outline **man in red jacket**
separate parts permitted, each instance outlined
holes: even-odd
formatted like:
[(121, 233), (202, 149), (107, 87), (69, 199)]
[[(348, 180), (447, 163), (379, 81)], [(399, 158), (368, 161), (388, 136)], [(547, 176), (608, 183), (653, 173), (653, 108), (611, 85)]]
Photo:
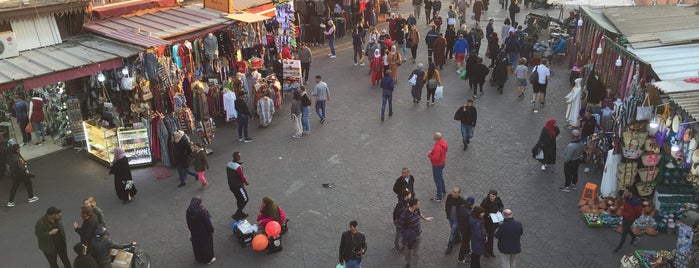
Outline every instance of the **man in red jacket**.
[(634, 245), (641, 239), (631, 231), (631, 227), (633, 223), (641, 214), (641, 203), (637, 196), (634, 195), (632, 187), (628, 185), (624, 193), (624, 202), (622, 214), (623, 219), (622, 224), (623, 229), (621, 235), (621, 240), (617, 247), (615, 248), (614, 252), (617, 253), (620, 251), (624, 244), (628, 235), (630, 235), (632, 239), (629, 245)]
[(446, 141), (442, 139), (442, 135), (439, 131), (434, 134), (434, 139), (435, 143), (431, 151), (427, 155), (431, 161), (433, 175), (433, 179), (436, 185), (437, 190), (435, 197), (430, 198), (430, 200), (436, 202), (440, 202), (446, 193), (445, 185), (443, 175), (442, 173), (445, 165), (446, 155), (448, 148)]

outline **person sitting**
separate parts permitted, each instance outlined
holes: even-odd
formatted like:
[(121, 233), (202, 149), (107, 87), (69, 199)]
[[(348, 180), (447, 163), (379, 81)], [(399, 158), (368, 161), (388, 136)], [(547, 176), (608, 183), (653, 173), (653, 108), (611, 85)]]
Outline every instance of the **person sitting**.
[(567, 51), (566, 40), (562, 38), (560, 36), (555, 38), (557, 39), (552, 43), (553, 53), (554, 55), (560, 53), (567, 53)]
[(109, 234), (105, 226), (99, 226), (95, 232), (95, 235), (92, 239), (89, 244), (91, 254), (93, 258), (97, 261), (101, 268), (110, 267), (111, 263), (110, 253), (111, 249), (121, 249), (137, 245), (137, 243), (133, 242), (125, 244), (117, 243), (113, 241), (109, 238)]
[(260, 212), (257, 218), (258, 227), (264, 231), (266, 224), (272, 221), (275, 221), (282, 225), (286, 222), (286, 217), (284, 212), (281, 207), (279, 207), (271, 197), (267, 196), (262, 198), (262, 202), (260, 205)]

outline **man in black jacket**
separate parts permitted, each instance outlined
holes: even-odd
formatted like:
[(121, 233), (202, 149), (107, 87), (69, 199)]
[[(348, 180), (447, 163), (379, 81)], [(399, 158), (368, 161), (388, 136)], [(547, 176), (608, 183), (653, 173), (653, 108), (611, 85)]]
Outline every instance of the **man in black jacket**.
[(461, 190), (458, 186), (453, 188), (451, 194), (446, 197), (445, 207), (446, 217), (449, 222), (451, 230), (445, 254), (450, 254), (453, 248), (453, 244), (458, 243), (462, 240), (459, 231), (457, 217), (458, 219), (458, 212), (459, 206), (463, 206), (465, 204), (465, 200), (460, 196)]
[(121, 249), (138, 244), (134, 242), (123, 244), (114, 242), (109, 238), (109, 234), (104, 226), (99, 226), (95, 232), (95, 236), (91, 239), (90, 243), (91, 255), (97, 262), (100, 267), (104, 268), (111, 267), (111, 262), (110, 253), (111, 249)]
[(247, 217), (249, 215), (245, 213), (244, 214), (243, 210), (249, 200), (247, 192), (244, 185), (249, 185), (248, 181), (244, 175), (242, 167), (242, 163), (240, 160), (241, 156), (239, 152), (233, 152), (233, 160), (227, 164), (226, 172), (227, 174), (227, 179), (230, 191), (234, 193), (237, 201), (237, 209), (235, 213), (231, 217), (236, 220), (239, 220)]
[(93, 215), (92, 208), (89, 206), (82, 206), (80, 210), (80, 215), (83, 220), (83, 224), (79, 226), (77, 222), (74, 222), (73, 225), (75, 232), (79, 234), (80, 238), (80, 242), (88, 246), (88, 252), (91, 252), (91, 245), (89, 244), (90, 240), (94, 237), (96, 230), (99, 224), (97, 217)]
[(406, 193), (406, 188), (411, 193), (413, 197), (415, 196), (414, 192), (414, 188), (415, 178), (411, 175), (409, 170), (407, 167), (403, 167), (402, 171), (402, 175), (398, 178), (396, 180), (393, 187), (393, 192), (397, 195), (397, 199), (399, 200), (403, 199)]
[(342, 234), (341, 239), (339, 250), (339, 262), (347, 267), (356, 267), (361, 268), (361, 257), (365, 254), (367, 247), (364, 235), (358, 231), (358, 222), (354, 220), (350, 222), (350, 230), (346, 231)]
[(475, 203), (475, 199), (472, 197), (468, 197), (463, 205), (458, 206), (457, 211), (457, 222), (459, 231), (461, 235), (462, 241), (459, 251), (457, 262), (465, 264), (468, 263), (467, 257), (470, 255), (471, 226), (470, 225), (470, 216), (473, 204)]
[(425, 39), (426, 44), (428, 48), (428, 62), (432, 63), (433, 59), (433, 45), (435, 41), (439, 36), (439, 32), (437, 30), (437, 26), (433, 25), (430, 31), (426, 34)]
[(238, 136), (239, 134), (238, 142), (251, 142), (254, 140), (248, 137), (248, 130), (249, 120), (253, 117), (249, 109), (246, 101), (247, 93), (245, 90), (240, 90), (237, 97), (234, 102), (236, 111), (238, 115), (237, 121), (238, 125)]
[[(397, 203), (394, 208), (393, 213), (393, 222), (396, 227), (396, 233), (394, 241), (394, 250), (399, 253), (401, 253), (403, 249), (401, 245), (405, 243), (399, 244), (400, 240), (402, 237), (402, 233), (401, 233), (398, 225), (398, 221), (403, 212), (408, 206), (408, 200), (413, 199), (413, 193), (408, 188), (404, 188), (400, 194), (401, 198), (399, 198)], [(398, 178), (401, 179), (403, 178)]]
[(461, 129), (463, 144), (463, 150), (465, 151), (470, 143), (470, 140), (473, 136), (473, 129), (475, 128), (477, 120), (477, 112), (475, 107), (473, 107), (473, 100), (469, 99), (465, 105), (458, 108), (454, 116), (454, 120), (461, 121)]
[(9, 200), (6, 207), (15, 207), (14, 199), (18, 188), (20, 184), (24, 184), (27, 189), (28, 197), (28, 202), (31, 203), (36, 201), (40, 198), (34, 196), (33, 190), (33, 186), (31, 180), (34, 175), (29, 172), (27, 168), (26, 162), (20, 154), (20, 144), (14, 144), (9, 147), (10, 153), (7, 159), (7, 163), (13, 181), (10, 192)]

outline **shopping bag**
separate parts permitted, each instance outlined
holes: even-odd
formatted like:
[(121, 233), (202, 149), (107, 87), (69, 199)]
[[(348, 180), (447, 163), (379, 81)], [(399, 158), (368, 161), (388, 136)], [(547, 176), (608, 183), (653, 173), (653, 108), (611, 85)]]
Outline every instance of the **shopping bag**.
[(652, 118), (653, 116), (653, 107), (649, 105), (650, 106), (643, 106), (650, 102), (649, 101), (648, 98), (648, 94), (646, 94), (644, 101), (640, 107), (639, 105), (636, 109), (636, 119), (637, 121), (648, 120)]
[(459, 76), (459, 78), (463, 80), (467, 80), (467, 70), (465, 69), (463, 70), (462, 70)]
[(435, 93), (434, 98), (437, 99), (442, 99), (443, 97), (443, 86), (438, 86), (435, 91)]
[(544, 158), (544, 150), (542, 149), (540, 149), (538, 153), (535, 155), (535, 159), (539, 160), (543, 160)]
[(415, 86), (417, 81), (417, 75), (415, 74), (413, 74), (408, 81), (408, 85), (413, 86)]
[(33, 124), (31, 122), (25, 127), (25, 131), (26, 133), (30, 133), (34, 132)]

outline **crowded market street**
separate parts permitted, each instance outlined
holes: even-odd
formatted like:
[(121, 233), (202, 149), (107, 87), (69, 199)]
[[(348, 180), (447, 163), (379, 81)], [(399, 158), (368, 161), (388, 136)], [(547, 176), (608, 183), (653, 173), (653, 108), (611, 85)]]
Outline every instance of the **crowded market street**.
[[(257, 128), (255, 118), (251, 126), (252, 143), (237, 142), (236, 124), (220, 122), (209, 160), (209, 188), (203, 191), (189, 176), (185, 187), (178, 188), (176, 171), (167, 179), (156, 179), (150, 171), (156, 167), (145, 167), (132, 170), (139, 191), (132, 202), (124, 204), (116, 198), (109, 169), (92, 159), (84, 152), (65, 150), (29, 161), (34, 177), (34, 190), (40, 201), (26, 204), (24, 189), (20, 190), (16, 207), (0, 207), (0, 267), (46, 267), (46, 260), (37, 246), (33, 225), (51, 205), (61, 209), (71, 260), (75, 255), (70, 249), (79, 239), (71, 229), (72, 223), (81, 221), (78, 212), (84, 198), (93, 195), (103, 211), (112, 240), (123, 242), (136, 241), (151, 255), (152, 267), (200, 267), (193, 258), (184, 214), (192, 197), (199, 195), (212, 216), (216, 262), (209, 267), (333, 267), (337, 264), (340, 238), (351, 220), (358, 220), (360, 231), (366, 235), (368, 250), (362, 262), (364, 267), (404, 267), (404, 257), (393, 250), (394, 226), (390, 217), (397, 198), (391, 188), (405, 166), (416, 177), (415, 190), (423, 215), (436, 218), (431, 222), (422, 222), (422, 242), (416, 267), (465, 267), (456, 262), (456, 253), (444, 255), (450, 228), (444, 214), (444, 203), (430, 202), (435, 190), (429, 160), (426, 156), (433, 144), (432, 135), (440, 131), (450, 146), (444, 171), (447, 189), (460, 185), (463, 198), (473, 196), (479, 204), (491, 188), (497, 190), (505, 205), (525, 227), (517, 267), (617, 267), (622, 254), (631, 252), (635, 248), (653, 249), (674, 248), (675, 235), (644, 236), (636, 246), (625, 246), (621, 253), (612, 253), (620, 237), (612, 228), (588, 228), (576, 206), (582, 187), (569, 193), (558, 190), (563, 184), (562, 154), (572, 134), (565, 126), (566, 95), (570, 91), (567, 64), (555, 63), (545, 105), (538, 113), (533, 113), (529, 102), (532, 92), (529, 85), (523, 99), (517, 98), (512, 74), (501, 96), (489, 82), (484, 87), (485, 93), (474, 101), (479, 117), (473, 140), (466, 151), (462, 151), (459, 121), (452, 120), (454, 111), (472, 97), (466, 81), (459, 79), (453, 60), (448, 60), (441, 73), (445, 96), (430, 107), (412, 102), (407, 79), (416, 65), (409, 60), (401, 65), (393, 98), (393, 115), (380, 121), (381, 89), (371, 87), (367, 66), (353, 66), (351, 36), (336, 40), (337, 57), (330, 60), (328, 46), (311, 47), (314, 55), (310, 76), (320, 75), (328, 85), (332, 99), (327, 104), (327, 122), (321, 125), (315, 112), (311, 116), (311, 134), (299, 139), (291, 139), (290, 93), (269, 127)], [(250, 200), (246, 210), (253, 221), (263, 196), (272, 196), (287, 214), (289, 230), (282, 238), (283, 251), (270, 255), (241, 247), (233, 235), (230, 216), (236, 209), (235, 199), (226, 182), (226, 165), (234, 151), (239, 151), (250, 184), (247, 188)], [(557, 119), (562, 134), (557, 138), (558, 162), (544, 172), (530, 152), (546, 120)], [(484, 18), (493, 17), (497, 33), (508, 13), (493, 3)], [(601, 174), (585, 174), (581, 165), (579, 186), (589, 182), (600, 183)], [(7, 177), (0, 180), (0, 200), (6, 200), (11, 182)], [(482, 259), (483, 267), (501, 267), (497, 249), (495, 258)], [(427, 51), (421, 40), (417, 61), (427, 65)], [(396, 12), (406, 15), (413, 9), (406, 0)], [(423, 18), (417, 24), (422, 37), (428, 31)], [(516, 20), (521, 20), (530, 10), (523, 7)], [(388, 28), (388, 23), (381, 23), (379, 29)], [(557, 13), (556, 9), (536, 11)]]

